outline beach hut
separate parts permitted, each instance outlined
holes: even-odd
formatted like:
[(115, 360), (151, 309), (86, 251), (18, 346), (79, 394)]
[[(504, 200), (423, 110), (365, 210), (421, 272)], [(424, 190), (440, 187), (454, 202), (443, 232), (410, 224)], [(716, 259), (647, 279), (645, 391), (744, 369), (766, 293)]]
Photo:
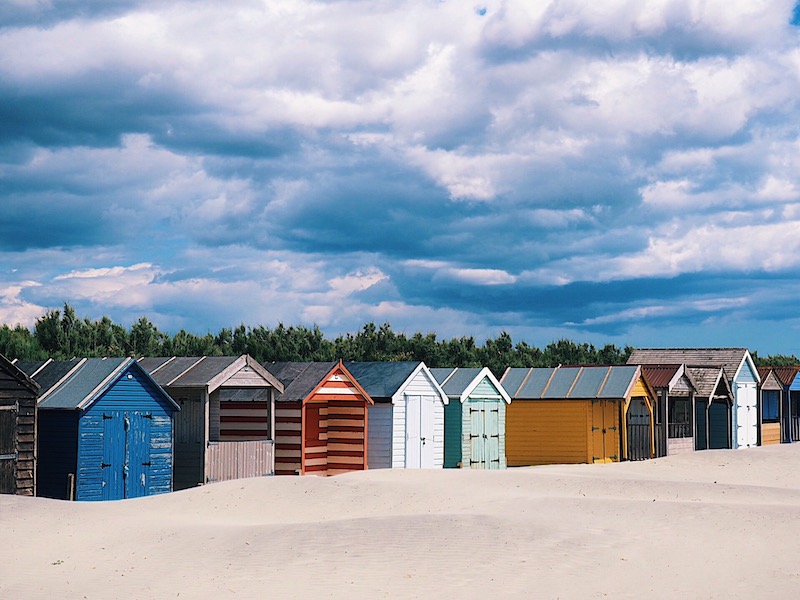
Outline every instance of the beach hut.
[(276, 405), (276, 475), (308, 474), (319, 475), (331, 475), (368, 468), (368, 407), (374, 403), (369, 395), (360, 385), (341, 361), (335, 362), (284, 362), (268, 363), (263, 366), (283, 384), (283, 392), (278, 395)]
[(40, 387), (22, 371), (5, 357), (0, 354), (0, 494), (35, 495), (36, 403)]
[[(794, 420), (797, 415), (793, 415), (790, 388), (800, 368), (796, 366), (759, 366), (758, 370), (761, 378), (760, 395), (761, 413), (761, 444), (776, 443), (776, 429), (779, 429), (778, 436), (779, 441), (785, 443), (797, 441), (800, 433), (800, 427), (794, 427)], [(776, 423), (775, 417), (775, 413), (779, 415)]]
[(791, 441), (800, 441), (800, 371), (798, 371), (793, 378), (789, 386), (789, 405), (788, 412), (790, 435)]
[(646, 365), (642, 367), (642, 374), (646, 382), (655, 393), (655, 401), (653, 409), (654, 435), (654, 456), (657, 457), (695, 451), (694, 438), (695, 404), (696, 385), (690, 373), (686, 370), (685, 365), (679, 365)]
[(733, 432), (731, 415), (733, 411), (733, 392), (730, 386), (728, 378), (723, 367), (695, 366), (687, 365), (686, 370), (694, 382), (696, 391), (695, 400), (695, 450), (716, 449), (731, 449), (733, 442)]
[(275, 391), (283, 389), (282, 384), (249, 355), (221, 357), (177, 357), (141, 358), (139, 363), (182, 409), (175, 419), (174, 490), (180, 490), (211, 482), (258, 476), (272, 475), (274, 471), (274, 445)]
[(781, 443), (781, 424), (784, 419), (784, 413), (786, 402), (784, 398), (785, 392), (784, 386), (771, 366), (759, 366), (758, 371), (761, 382), (759, 388), (761, 410), (759, 428), (759, 445), (772, 445)]
[(723, 367), (733, 394), (732, 427), (732, 443), (734, 448), (752, 447), (758, 444), (759, 432), (758, 387), (760, 380), (757, 369), (748, 350), (744, 348), (648, 348), (634, 350), (627, 362), (634, 365), (655, 364), (681, 364), (701, 366), (716, 366)]
[(647, 459), (653, 455), (653, 411), (654, 393), (645, 382), (639, 366), (572, 366), (551, 368), (508, 368), (500, 381), (512, 397), (507, 419), (507, 456), (509, 466), (517, 466), (568, 463), (595, 463)]
[(346, 362), (345, 366), (375, 403), (368, 406), (369, 427), (368, 442), (368, 464), (370, 469), (383, 468), (442, 468), (444, 460), (444, 412), (449, 400), (425, 364), (418, 361), (402, 361), (398, 362)]
[(506, 469), (506, 408), (512, 399), (490, 370), (485, 368), (431, 368), (432, 375), (449, 398), (445, 413), (444, 468)]
[(61, 499), (94, 500), (115, 500), (164, 493), (172, 490), (173, 416), (178, 407), (172, 400), (132, 358), (84, 358), (67, 361), (48, 361), (44, 363), (17, 363), (41, 388), (38, 404), (38, 440), (37, 495)]

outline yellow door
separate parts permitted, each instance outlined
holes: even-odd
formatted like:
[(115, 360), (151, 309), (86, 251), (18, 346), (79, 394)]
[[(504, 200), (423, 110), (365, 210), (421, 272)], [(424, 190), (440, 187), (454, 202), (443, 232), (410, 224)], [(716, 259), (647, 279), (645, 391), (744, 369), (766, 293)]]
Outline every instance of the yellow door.
[(615, 462), (619, 460), (620, 437), (619, 426), (619, 415), (618, 402), (611, 400), (598, 400), (592, 400), (592, 425), (591, 430), (592, 446), (592, 458), (591, 462), (598, 463)]

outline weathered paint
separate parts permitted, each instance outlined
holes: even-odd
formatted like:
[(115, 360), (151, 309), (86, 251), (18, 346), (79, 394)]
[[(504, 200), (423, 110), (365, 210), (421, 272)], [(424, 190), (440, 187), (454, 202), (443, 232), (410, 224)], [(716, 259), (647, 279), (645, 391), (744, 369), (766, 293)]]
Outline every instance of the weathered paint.
[(206, 462), (209, 466), (208, 477), (209, 482), (241, 478), (267, 476), (274, 473), (274, 442), (270, 440), (250, 440), (248, 441), (230, 441), (210, 442), (206, 450)]
[(157, 394), (154, 384), (137, 369), (129, 368), (100, 398), (91, 405), (79, 419), (76, 483), (76, 500), (106, 500), (130, 498), (169, 492), (172, 488), (173, 431), (172, 420), (173, 407)]
[(37, 421), (36, 399), (38, 391), (38, 385), (4, 357), (0, 356), (0, 494), (12, 494), (30, 496), (35, 495), (36, 489), (35, 471), (36, 467), (36, 435)]
[[(450, 372), (434, 370), (434, 375), (441, 378), (439, 384), (446, 388), (450, 401), (445, 409), (445, 466), (449, 468), (457, 467), (479, 469), (503, 469), (507, 467), (506, 448), (506, 415), (508, 396), (488, 369), (473, 370), (464, 368), (465, 380), (460, 378), (459, 368)], [(459, 376), (459, 382), (456, 388), (447, 388), (448, 382), (455, 381)]]
[(370, 469), (392, 468), (392, 427), (394, 406), (389, 402), (373, 404), (368, 407), (368, 418), (369, 422), (368, 435), (368, 464)]

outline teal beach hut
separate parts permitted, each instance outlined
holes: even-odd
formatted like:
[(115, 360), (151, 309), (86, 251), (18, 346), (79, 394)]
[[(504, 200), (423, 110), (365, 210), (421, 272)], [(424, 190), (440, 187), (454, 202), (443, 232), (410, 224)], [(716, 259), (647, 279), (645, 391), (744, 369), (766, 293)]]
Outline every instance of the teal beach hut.
[(503, 387), (488, 368), (431, 368), (432, 374), (449, 398), (449, 402), (445, 408), (444, 468), (506, 469), (505, 441), (506, 405), (511, 403), (511, 399)]

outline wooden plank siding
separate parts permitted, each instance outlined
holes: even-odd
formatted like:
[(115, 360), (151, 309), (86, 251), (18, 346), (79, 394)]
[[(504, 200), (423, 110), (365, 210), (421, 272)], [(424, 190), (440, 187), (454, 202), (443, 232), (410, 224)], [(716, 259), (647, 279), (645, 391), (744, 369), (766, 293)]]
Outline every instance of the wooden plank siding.
[(331, 475), (356, 470), (365, 470), (367, 466), (368, 450), (367, 399), (345, 374), (341, 366), (337, 366), (306, 400), (303, 407), (303, 448), (301, 473), (306, 474)]
[(36, 436), (37, 424), (36, 393), (37, 387), (16, 367), (2, 357), (0, 372), (0, 419), (5, 425), (0, 425), (0, 493), (33, 496), (36, 492)]
[(275, 475), (298, 475), (302, 469), (302, 404), (298, 402), (283, 402), (276, 404), (275, 415)]
[(591, 462), (591, 449), (588, 444), (591, 434), (591, 403), (587, 401), (536, 400), (530, 401), (516, 399), (507, 407), (506, 438), (506, 453), (508, 466), (520, 466), (567, 463), (580, 463)]

